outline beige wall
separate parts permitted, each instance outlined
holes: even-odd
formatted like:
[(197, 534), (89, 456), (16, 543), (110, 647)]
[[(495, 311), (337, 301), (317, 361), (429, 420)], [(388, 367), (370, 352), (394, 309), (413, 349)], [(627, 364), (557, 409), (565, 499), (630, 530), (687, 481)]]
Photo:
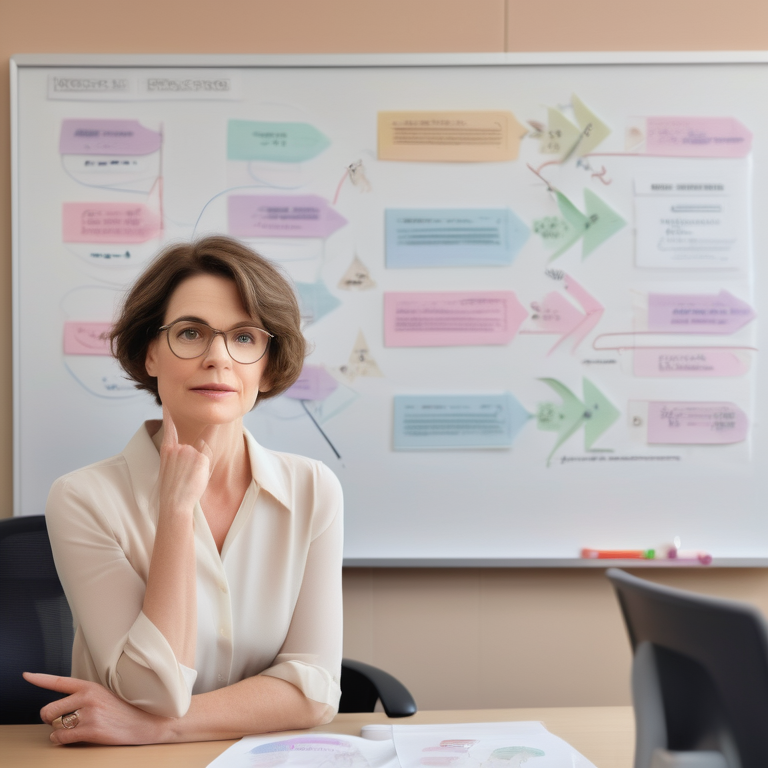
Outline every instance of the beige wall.
[[(570, 0), (161, 0), (134, 0), (116, 13), (115, 5), (83, 0), (0, 0), (0, 517), (12, 514), (11, 282), (10, 183), (8, 108), (8, 58), (15, 53), (138, 53), (445, 52), (591, 50), (716, 50), (768, 48), (768, 3), (762, 0), (644, 0), (593, 0), (587, 6)], [(440, 708), (628, 703), (629, 651), (618, 611), (601, 570), (470, 569), (466, 570), (350, 569), (345, 574), (345, 654), (385, 667), (408, 684), (422, 708)], [(768, 613), (768, 571), (752, 570), (655, 571), (650, 578), (705, 592), (749, 600)]]

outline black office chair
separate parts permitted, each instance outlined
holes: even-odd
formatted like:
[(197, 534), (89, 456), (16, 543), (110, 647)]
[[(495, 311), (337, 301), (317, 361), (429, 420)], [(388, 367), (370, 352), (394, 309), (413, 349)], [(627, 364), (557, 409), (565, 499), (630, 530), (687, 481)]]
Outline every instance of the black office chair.
[[(58, 699), (61, 695), (29, 684), (21, 676), (22, 671), (34, 671), (69, 676), (71, 668), (71, 651), (74, 635), (71, 614), (54, 566), (44, 515), (0, 520), (0, 724), (40, 723), (39, 710), (49, 702)], [(411, 694), (397, 679), (380, 669), (364, 663), (345, 659), (342, 665), (342, 695), (340, 712), (372, 712), (379, 698), (389, 717), (406, 717), (418, 711)]]
[(765, 768), (768, 764), (768, 634), (763, 616), (749, 605), (695, 594), (648, 582), (616, 569), (608, 569), (607, 574), (616, 591), (633, 648), (632, 689), (637, 729), (635, 768)]
[(44, 515), (0, 520), (0, 724), (40, 723), (39, 709), (62, 695), (29, 684), (22, 677), (23, 670), (69, 676), (71, 667), (71, 651), (74, 634), (71, 614), (54, 566)]
[(342, 659), (341, 686), (342, 693), (339, 708), (340, 713), (357, 712), (373, 712), (377, 701), (380, 700), (387, 716), (394, 718), (405, 717), (415, 714), (417, 710), (416, 703), (407, 688), (393, 676), (374, 666), (361, 662), (348, 659)]

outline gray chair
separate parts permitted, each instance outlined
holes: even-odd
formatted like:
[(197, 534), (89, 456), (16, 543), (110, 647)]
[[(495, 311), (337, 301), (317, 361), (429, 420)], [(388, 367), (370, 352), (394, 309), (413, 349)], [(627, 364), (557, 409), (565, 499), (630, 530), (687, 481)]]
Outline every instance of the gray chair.
[(634, 768), (766, 768), (768, 764), (768, 634), (763, 616), (750, 606), (732, 601), (708, 597), (651, 583), (616, 569), (608, 569), (607, 574), (615, 589), (626, 624), (633, 651), (632, 688), (637, 730)]
[(397, 718), (413, 715), (417, 710), (416, 704), (408, 689), (393, 676), (374, 666), (361, 662), (348, 659), (342, 659), (341, 686), (342, 694), (338, 712), (373, 712), (379, 699), (388, 717)]

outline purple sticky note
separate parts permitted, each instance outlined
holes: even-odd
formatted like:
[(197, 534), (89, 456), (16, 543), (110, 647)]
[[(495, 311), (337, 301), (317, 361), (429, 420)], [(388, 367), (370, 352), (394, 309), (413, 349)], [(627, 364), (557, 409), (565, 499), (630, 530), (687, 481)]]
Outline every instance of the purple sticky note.
[(63, 203), (62, 216), (62, 234), (64, 242), (81, 243), (112, 243), (125, 244), (145, 242), (158, 236), (161, 229), (161, 221), (159, 213), (143, 203), (100, 203)]
[(648, 325), (650, 331), (668, 333), (721, 334), (731, 334), (752, 320), (756, 316), (750, 305), (724, 290), (717, 294), (690, 295), (682, 294), (648, 294)]
[(111, 356), (110, 345), (108, 336), (112, 326), (112, 323), (94, 322), (81, 322), (67, 321), (64, 325), (64, 331), (63, 346), (65, 354), (80, 355)]
[(639, 377), (673, 378), (735, 377), (743, 375), (749, 371), (750, 361), (746, 351), (724, 348), (695, 348), (677, 347), (673, 348), (634, 348), (633, 353), (633, 364), (634, 374)]
[(750, 153), (752, 141), (752, 133), (736, 119), (725, 117), (646, 117), (645, 154), (682, 157), (710, 157), (731, 158), (744, 157)]
[(233, 195), (228, 198), (228, 219), (229, 233), (236, 237), (252, 238), (269, 237), (326, 238), (347, 223), (346, 219), (336, 212), (325, 199), (315, 195), (291, 196), (265, 195)]
[(60, 154), (138, 155), (145, 155), (159, 150), (161, 143), (161, 134), (143, 126), (136, 120), (82, 119), (64, 119), (62, 123), (59, 148)]
[(293, 399), (304, 400), (323, 400), (338, 388), (338, 382), (321, 366), (305, 364), (298, 380), (285, 392), (285, 396)]
[(501, 345), (510, 343), (528, 314), (512, 291), (476, 291), (469, 292), (386, 293), (384, 297), (385, 325), (385, 346), (392, 347), (463, 346), (474, 345)]
[(647, 439), (650, 444), (727, 444), (740, 442), (746, 439), (749, 427), (747, 415), (735, 404), (728, 402), (648, 402), (648, 428)]

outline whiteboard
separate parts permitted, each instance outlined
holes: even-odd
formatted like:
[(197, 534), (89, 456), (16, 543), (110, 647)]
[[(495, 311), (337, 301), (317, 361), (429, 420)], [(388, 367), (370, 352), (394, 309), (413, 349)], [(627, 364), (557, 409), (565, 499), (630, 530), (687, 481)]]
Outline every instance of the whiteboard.
[[(764, 208), (768, 198), (768, 116), (758, 96), (768, 85), (768, 60), (763, 54), (653, 54), (245, 57), (16, 56), (12, 62), (15, 514), (40, 514), (55, 477), (120, 451), (143, 420), (160, 415), (148, 396), (134, 392), (109, 358), (86, 348), (108, 324), (124, 291), (162, 243), (215, 232), (234, 233), (282, 266), (301, 294), (305, 334), (312, 345), (305, 392), (267, 401), (246, 417), (247, 428), (268, 448), (301, 453), (325, 461), (340, 477), (346, 497), (345, 562), (349, 565), (596, 565), (578, 558), (581, 547), (648, 549), (680, 536), (684, 547), (712, 552), (718, 565), (768, 564), (768, 450), (765, 422), (766, 358), (757, 351), (768, 280), (761, 256), (768, 245)], [(399, 139), (384, 147), (382, 124), (447, 131), (510, 112), (522, 129), (506, 128), (514, 159), (423, 159), (415, 140), (416, 159), (398, 159)], [(751, 150), (739, 156), (665, 156), (652, 146), (652, 128), (672, 119), (732, 118), (752, 135)], [(663, 228), (668, 205), (689, 211), (726, 210), (715, 236), (721, 256), (677, 249)], [(699, 301), (713, 314), (730, 302), (748, 315), (727, 331), (659, 331), (672, 314), (697, 311)], [(481, 321), (453, 314), (457, 301), (504, 316), (509, 336), (474, 336), (466, 325), (437, 338), (431, 321), (442, 312), (460, 324)], [(131, 125), (146, 131), (143, 155), (83, 149), (89, 127)], [(131, 208), (140, 221), (127, 243), (103, 233), (79, 243), (70, 230), (98, 210), (127, 217)], [(259, 225), (257, 212), (281, 204), (313, 207), (321, 224), (299, 223), (299, 236), (268, 236), (271, 214)], [(553, 259), (576, 225), (563, 212), (588, 218), (598, 205), (601, 231), (580, 237)], [(736, 368), (724, 375), (690, 373), (699, 354), (726, 355)], [(579, 117), (580, 103), (609, 131), (596, 147), (582, 154), (587, 135)], [(659, 364), (661, 350), (681, 374), (642, 375), (644, 354)], [(702, 420), (740, 435), (692, 437)], [(550, 146), (572, 128), (579, 130), (576, 149)], [(653, 196), (666, 183), (678, 185), (677, 198)], [(279, 156), (286, 131), (298, 154)], [(557, 427), (582, 404), (571, 432)], [(678, 189), (713, 184), (700, 198)], [(470, 246), (456, 235), (458, 225), (471, 228)], [(672, 429), (681, 412), (696, 428)], [(416, 316), (418, 328), (397, 326), (398, 318)], [(250, 158), (248, 140), (268, 136)], [(589, 409), (597, 391), (602, 412)], [(491, 411), (502, 421), (487, 428)], [(401, 124), (390, 113), (409, 113)]]

